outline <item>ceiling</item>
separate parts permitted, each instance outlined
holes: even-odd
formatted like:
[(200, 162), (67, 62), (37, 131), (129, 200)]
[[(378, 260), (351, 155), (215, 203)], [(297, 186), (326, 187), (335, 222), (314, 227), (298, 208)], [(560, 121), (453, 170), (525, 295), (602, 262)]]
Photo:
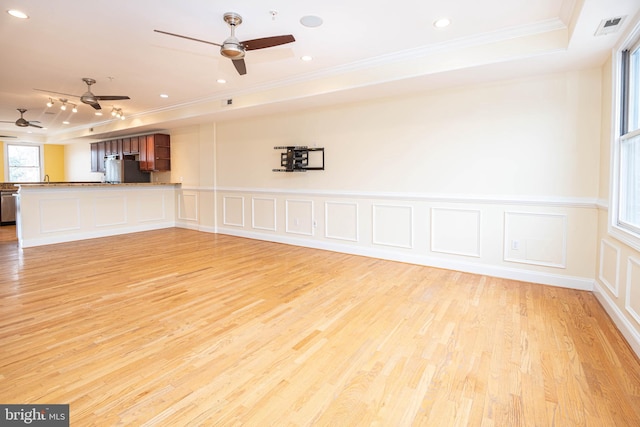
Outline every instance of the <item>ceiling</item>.
[[(465, 84), (602, 65), (619, 38), (640, 11), (638, 0), (399, 0), (387, 2), (325, 0), (321, 2), (275, 0), (189, 1), (125, 0), (95, 1), (79, 0), (1, 0), (0, 17), (0, 121), (0, 140), (15, 135), (15, 140), (61, 144), (79, 138), (95, 139), (160, 130), (212, 120), (221, 120), (418, 91), (439, 89)], [(246, 53), (247, 75), (238, 75), (230, 60), (221, 56), (216, 46), (157, 33), (156, 29), (220, 43), (231, 34), (222, 17), (228, 11), (239, 13), (244, 21), (235, 30), (240, 41), (270, 36), (292, 34), (296, 42)], [(128, 95), (130, 100), (101, 101), (103, 116), (96, 116), (94, 108), (80, 102), (79, 97), (56, 94), (82, 95), (87, 89), (81, 78), (90, 77), (98, 82), (90, 88), (95, 95)], [(622, 16), (627, 17), (613, 34), (594, 36), (602, 20)], [(20, 115), (16, 108), (26, 108), (25, 119), (38, 122), (44, 129), (17, 127), (14, 122)], [(309, 28), (301, 24), (302, 16), (320, 17), (323, 25)], [(77, 105), (78, 112), (60, 111), (61, 97)], [(15, 8), (27, 13), (29, 19), (16, 19), (5, 12)], [(436, 28), (432, 23), (445, 16), (452, 22), (447, 28)], [(114, 119), (110, 114), (112, 108), (122, 108), (125, 120)], [(305, 54), (313, 58), (310, 62), (299, 59)], [(54, 107), (44, 105), (52, 98)]]

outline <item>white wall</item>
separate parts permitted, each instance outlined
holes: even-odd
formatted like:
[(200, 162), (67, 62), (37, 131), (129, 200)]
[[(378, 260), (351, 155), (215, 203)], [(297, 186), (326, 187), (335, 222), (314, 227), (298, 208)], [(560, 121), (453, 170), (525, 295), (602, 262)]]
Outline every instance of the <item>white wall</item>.
[(79, 141), (71, 143), (65, 145), (64, 149), (65, 157), (65, 181), (89, 181), (100, 182), (103, 176), (102, 173), (91, 172), (91, 161), (90, 142), (83, 140), (79, 140)]
[[(215, 132), (216, 210), (218, 232), (384, 258), (583, 289), (592, 289), (595, 272), (600, 125), (600, 69), (578, 71), (393, 98), (217, 123)], [(302, 173), (278, 173), (271, 170), (280, 166), (280, 152), (274, 146), (303, 145), (325, 147), (325, 170)]]
[[(598, 189), (600, 114), (600, 70), (594, 69), (573, 73), (559, 74), (382, 100), (220, 123), (217, 128), (218, 148), (217, 177), (221, 187), (302, 188), (313, 189), (480, 196), (596, 197)], [(325, 147), (326, 172), (291, 175), (272, 174), (271, 169), (279, 166), (279, 153), (273, 146), (314, 144)]]

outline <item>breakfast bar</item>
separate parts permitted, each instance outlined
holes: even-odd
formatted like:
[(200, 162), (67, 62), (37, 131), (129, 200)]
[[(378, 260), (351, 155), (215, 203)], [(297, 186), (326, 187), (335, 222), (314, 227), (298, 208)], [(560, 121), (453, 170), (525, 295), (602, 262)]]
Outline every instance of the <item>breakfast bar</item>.
[(149, 230), (173, 227), (175, 223), (176, 193), (181, 184), (153, 182), (155, 183), (129, 183), (115, 184), (93, 183), (54, 183), (18, 184), (16, 228), (19, 245), (22, 248)]

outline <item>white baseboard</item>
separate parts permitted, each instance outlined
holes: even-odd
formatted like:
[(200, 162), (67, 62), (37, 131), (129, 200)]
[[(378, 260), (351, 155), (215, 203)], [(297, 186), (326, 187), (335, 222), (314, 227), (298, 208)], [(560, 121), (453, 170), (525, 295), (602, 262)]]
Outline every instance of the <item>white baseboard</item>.
[(592, 291), (594, 287), (594, 279), (518, 269), (492, 265), (411, 254), (346, 244), (339, 244), (291, 237), (274, 234), (255, 233), (229, 228), (218, 228), (217, 233), (294, 245), (376, 258), (465, 272), (527, 282), (587, 291)]
[(594, 294), (599, 301), (629, 344), (632, 349), (640, 359), (640, 335), (624, 314), (610, 297), (605, 289), (596, 281), (594, 288)]
[(176, 223), (176, 227), (210, 233), (216, 233), (216, 228), (212, 226), (204, 226), (200, 224), (191, 222), (181, 221), (178, 220)]
[(169, 222), (163, 222), (143, 223), (131, 226), (114, 229), (110, 228), (102, 230), (95, 230), (83, 232), (64, 234), (59, 234), (33, 239), (19, 239), (18, 243), (20, 248), (25, 248), (53, 244), (103, 237), (146, 231), (176, 227), (174, 220)]

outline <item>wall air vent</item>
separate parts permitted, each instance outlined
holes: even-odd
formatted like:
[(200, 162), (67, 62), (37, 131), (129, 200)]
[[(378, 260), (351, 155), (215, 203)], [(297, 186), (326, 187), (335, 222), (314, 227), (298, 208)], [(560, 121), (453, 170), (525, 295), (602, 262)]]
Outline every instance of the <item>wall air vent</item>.
[(621, 27), (627, 16), (621, 16), (602, 20), (597, 29), (594, 36), (599, 36), (613, 33), (618, 31)]

